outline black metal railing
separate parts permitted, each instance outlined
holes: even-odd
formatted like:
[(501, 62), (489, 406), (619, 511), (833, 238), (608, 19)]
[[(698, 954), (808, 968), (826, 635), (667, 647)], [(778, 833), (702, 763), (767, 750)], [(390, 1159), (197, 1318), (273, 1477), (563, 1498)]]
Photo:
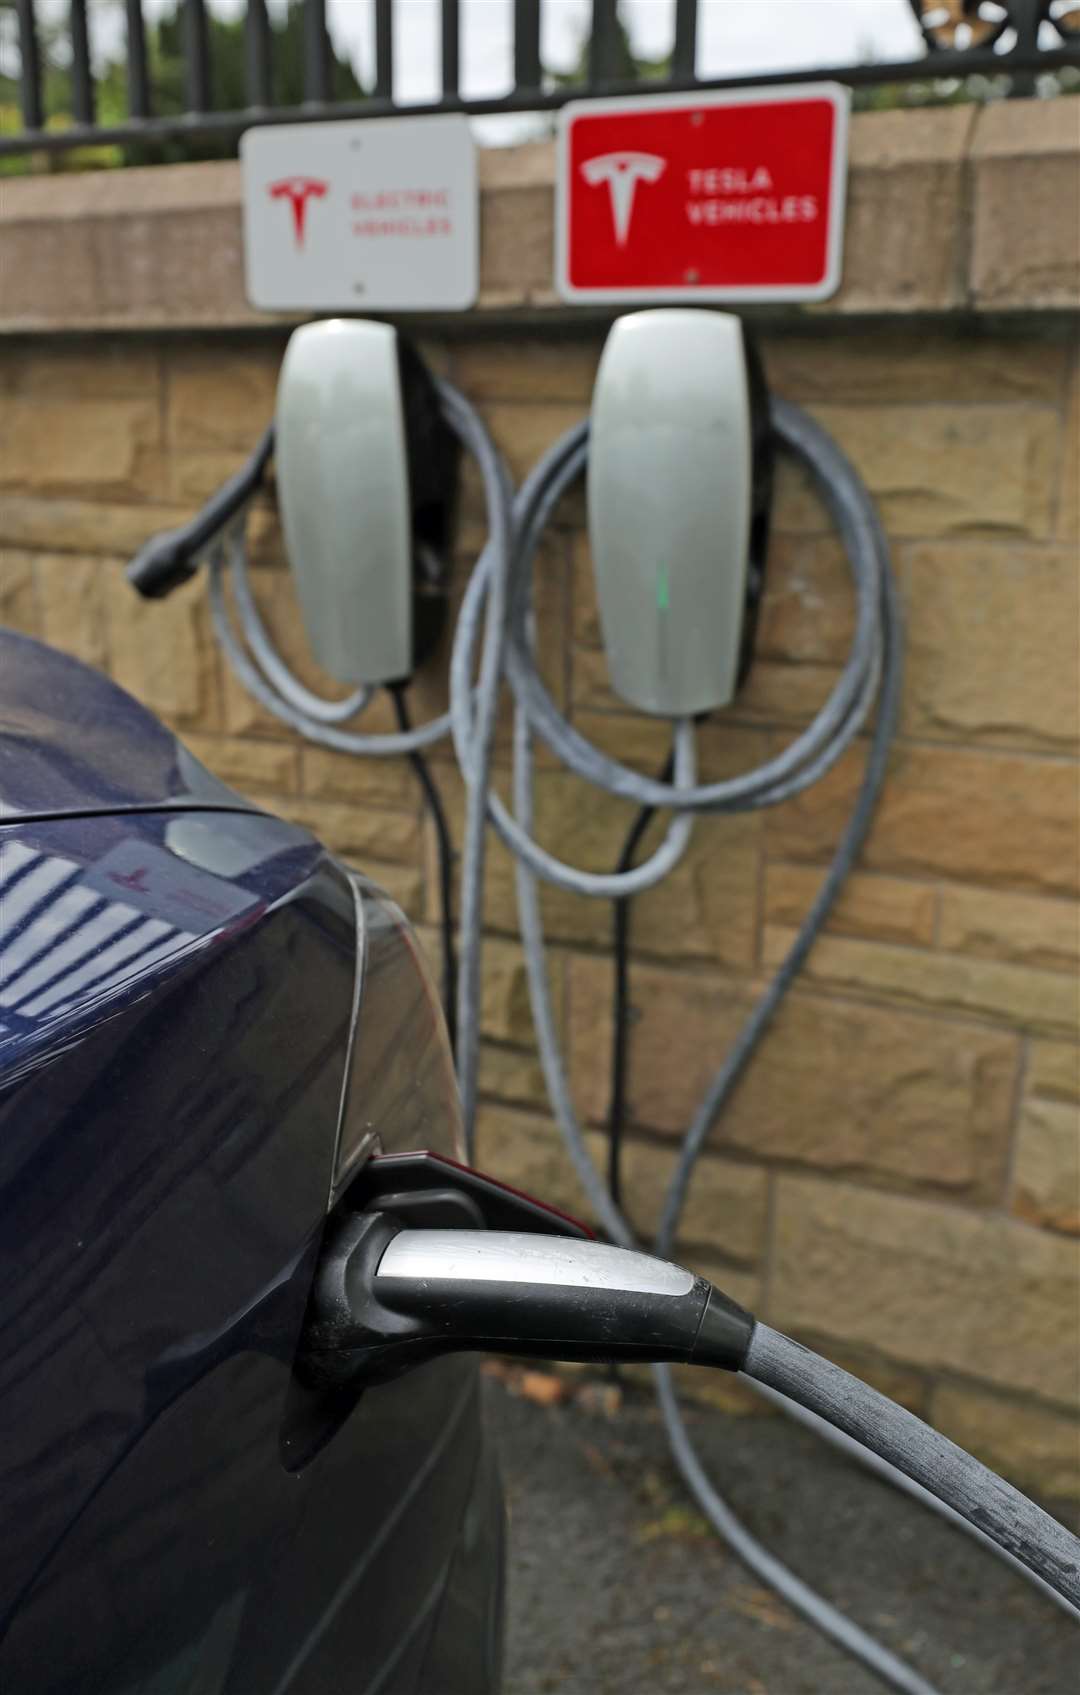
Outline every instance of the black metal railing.
[(400, 106), (394, 103), (395, 0), (374, 0), (374, 77), (364, 98), (335, 98), (335, 58), (328, 27), (326, 0), (292, 0), (303, 9), (303, 91), (301, 100), (275, 100), (275, 28), (265, 0), (248, 0), (243, 26), (243, 101), (215, 99), (215, 22), (205, 0), (178, 0), (182, 22), (183, 110), (156, 100), (149, 37), (140, 0), (123, 0), (125, 27), (122, 115), (102, 115), (101, 74), (95, 74), (86, 0), (69, 0), (66, 30), (50, 25), (44, 54), (42, 21), (33, 0), (0, 0), (0, 46), (13, 68), (0, 59), (0, 119), (8, 101), (20, 116), (0, 125), (0, 156), (113, 144), (176, 143), (182, 148), (211, 137), (225, 145), (254, 124), (453, 110), (476, 114), (541, 111), (583, 96), (630, 92), (692, 91), (829, 79), (857, 87), (985, 76), (1007, 78), (1010, 93), (1035, 93), (1040, 74), (1080, 69), (1080, 0), (907, 0), (921, 28), (925, 51), (914, 60), (837, 65), (736, 76), (696, 75), (700, 0), (674, 0), (670, 53), (660, 66), (651, 65), (645, 82), (626, 76), (627, 42), (616, 0), (592, 0), (591, 28), (580, 79), (549, 76), (541, 60), (541, 0), (487, 0), (505, 5), (513, 18), (513, 87), (500, 97), (472, 98), (462, 94), (460, 0), (440, 0), (442, 94), (437, 99)]

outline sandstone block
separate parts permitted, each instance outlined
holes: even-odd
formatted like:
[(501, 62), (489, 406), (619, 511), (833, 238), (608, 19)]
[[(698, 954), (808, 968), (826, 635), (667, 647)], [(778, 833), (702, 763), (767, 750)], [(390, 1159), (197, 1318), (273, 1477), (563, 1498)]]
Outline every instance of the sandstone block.
[(543, 1110), (547, 1107), (547, 1095), (541, 1066), (535, 1052), (484, 1041), (481, 1045), (479, 1068), (479, 1092), (483, 1098), (522, 1107)]
[[(709, 1157), (698, 1163), (694, 1188), (679, 1232), (677, 1255), (681, 1262), (718, 1283), (735, 1299), (751, 1307), (760, 1296), (756, 1278), (730, 1261), (753, 1262), (764, 1245), (767, 1176), (759, 1168)], [(592, 1212), (551, 1117), (492, 1105), (482, 1107), (478, 1121), (478, 1160), (483, 1169), (570, 1214), (592, 1220)], [(653, 1239), (673, 1161), (672, 1151), (632, 1138), (624, 1144), (625, 1201), (628, 1217), (645, 1242)], [(607, 1134), (591, 1130), (587, 1136), (588, 1150), (602, 1176), (607, 1174), (608, 1142)]]
[(233, 475), (240, 469), (248, 457), (248, 453), (239, 449), (226, 450), (176, 451), (170, 453), (168, 461), (168, 497), (180, 504), (188, 505), (193, 513)]
[(493, 188), (482, 194), (480, 229), (481, 306), (494, 310), (517, 307), (551, 298), (554, 215), (552, 184), (553, 159), (545, 165), (543, 182), (538, 184), (507, 182), (504, 190)]
[[(587, 1219), (589, 1215), (585, 1196), (553, 1122), (547, 1113), (527, 1112), (502, 1105), (482, 1104), (477, 1119), (477, 1165), (485, 1172), (575, 1217)], [(602, 1138), (597, 1135), (592, 1146), (598, 1150)]]
[(818, 1331), (841, 1340), (886, 1348), (892, 1357), (931, 1370), (950, 1370), (1073, 1408), (1080, 1388), (1080, 1363), (1075, 1348), (1062, 1346), (1063, 1337), (1075, 1337), (1080, 1257), (1080, 1244), (996, 1215), (984, 1215), (936, 1201), (879, 1193), (805, 1177), (781, 1176), (777, 1182), (773, 1269), (768, 1319), (785, 1330)]
[[(1074, 975), (1047, 972), (1023, 966), (985, 961), (842, 937), (820, 937), (803, 968), (809, 980), (846, 991), (865, 991), (959, 1015), (1000, 1019), (1025, 1029), (1073, 1036), (1080, 1026), (1080, 985)], [(794, 930), (768, 927), (764, 935), (763, 956), (766, 966), (778, 968), (794, 940)]]
[(305, 796), (290, 795), (268, 803), (292, 821), (308, 829), (329, 848), (376, 881), (388, 865), (403, 867), (415, 874), (418, 887), (421, 879), (419, 823), (415, 812), (394, 812), (313, 800)]
[(220, 729), (221, 709), (217, 654), (205, 599), (205, 585), (196, 578), (162, 601), (143, 601), (136, 595), (119, 570), (107, 572), (105, 601), (112, 674), (135, 697), (177, 729)]
[[(415, 924), (423, 919), (425, 903), (425, 894), (423, 874), (419, 869), (405, 865), (385, 863), (357, 859), (355, 868), (361, 871), (399, 906), (411, 924)], [(440, 981), (436, 976), (435, 983)]]
[[(931, 885), (865, 873), (854, 873), (847, 881), (827, 921), (825, 930), (829, 933), (928, 946), (933, 943), (937, 893)], [(769, 863), (765, 872), (764, 918), (767, 925), (799, 926), (822, 886), (823, 874), (815, 868), (783, 863)]]
[(584, 414), (589, 405), (603, 339), (593, 333), (569, 334), (564, 324), (557, 334), (521, 334), (462, 341), (454, 345), (452, 357), (453, 380), (472, 399), (486, 401), (524, 401), (535, 405), (553, 402), (577, 404)]
[(771, 528), (772, 536), (794, 535), (802, 539), (809, 537), (828, 537), (832, 535), (832, 526), (826, 509), (808, 473), (801, 464), (785, 454), (777, 460), (774, 477)]
[(153, 345), (139, 345), (122, 336), (98, 336), (92, 344), (44, 343), (40, 340), (5, 346), (0, 364), (0, 387), (7, 393), (55, 399), (63, 402), (114, 399), (156, 400), (161, 387), (161, 355)]
[[(1080, 891), (1080, 825), (1077, 818), (1075, 765), (1063, 760), (1027, 759), (1011, 754), (903, 745), (894, 751), (889, 776), (862, 858), (863, 865), (875, 870), (952, 878), (972, 883), (1057, 895), (1074, 895)], [(861, 746), (850, 752), (818, 785), (767, 813), (766, 840), (769, 856), (820, 861), (830, 858), (852, 808), (865, 754)]]
[(6, 493), (0, 504), (0, 540), (21, 547), (99, 555), (131, 557), (153, 533), (180, 525), (191, 516), (190, 508), (148, 504), (122, 504), (111, 500), (100, 504), (95, 500)]
[[(1003, 1187), (1019, 1046), (1012, 1035), (907, 1012), (795, 994), (787, 1000), (711, 1134), (711, 1146), (848, 1173), (862, 1172), (881, 1182), (932, 1185), (986, 1200), (998, 1200)], [(630, 981), (634, 1013), (628, 1083), (630, 1121), (665, 1134), (683, 1134), (750, 1008), (755, 991), (744, 981), (637, 966)], [(608, 1053), (611, 1038), (609, 968), (601, 961), (574, 955), (570, 961), (567, 1020), (571, 1083), (583, 1114), (598, 1123), (607, 1113), (607, 1069), (596, 1057)]]
[[(581, 422), (582, 406), (555, 402), (538, 405), (522, 400), (488, 402), (480, 409), (496, 444), (504, 454), (515, 482), (520, 482), (544, 452), (572, 426)], [(483, 514), (481, 486), (475, 466), (470, 459), (463, 466), (463, 509), (466, 514)]]
[[(765, 1247), (768, 1178), (764, 1168), (706, 1155), (696, 1165), (677, 1234), (678, 1244), (691, 1243), (727, 1263), (732, 1260), (751, 1263), (757, 1260)], [(675, 1164), (675, 1151), (670, 1147), (630, 1137), (624, 1142), (622, 1167), (625, 1208), (639, 1235), (646, 1240), (654, 1238)], [(724, 1278), (733, 1275), (729, 1269), (716, 1272), (716, 1279), (727, 1290)], [(713, 1272), (702, 1270), (702, 1253), (693, 1267), (712, 1278)], [(597, 1139), (606, 1153), (606, 1135)]]
[(920, 113), (920, 124), (908, 124), (903, 111), (860, 115), (851, 128), (851, 170), (846, 218), (844, 278), (838, 303), (841, 309), (907, 312), (945, 310), (960, 304), (959, 283), (965, 233), (962, 190), (965, 154), (974, 113), (957, 106)]
[(35, 554), (0, 546), (0, 626), (30, 635), (40, 635), (40, 615), (34, 578)]
[(600, 648), (603, 644), (593, 562), (587, 529), (575, 529), (569, 537), (571, 557), (572, 634), (578, 648)]
[(1032, 1094), (1080, 1104), (1080, 1048), (1072, 1044), (1037, 1041), (1031, 1044), (1027, 1074), (1027, 1085)]
[(836, 334), (775, 333), (764, 338), (764, 356), (769, 383), (780, 393), (801, 404), (830, 403), (879, 405), (885, 396), (891, 404), (921, 404), (947, 396), (951, 404), (1001, 404), (1003, 400), (1032, 401), (1056, 407), (1060, 391), (1062, 340), (1021, 335), (989, 337), (960, 325), (936, 332), (928, 329), (924, 319), (868, 327), (857, 334), (849, 322)]
[(318, 800), (346, 801), (354, 810), (362, 811), (368, 807), (409, 807), (417, 797), (413, 773), (403, 761), (374, 758), (362, 758), (347, 753), (301, 744), (301, 788), (304, 794)]
[(984, 542), (977, 544), (929, 544), (911, 550), (906, 604), (908, 615), (908, 661), (905, 674), (904, 728), (912, 736), (1068, 750), (1080, 741), (1080, 647), (1075, 636), (1080, 624), (1080, 584), (1075, 547), (1055, 549)]
[(969, 1386), (945, 1382), (938, 1385), (933, 1394), (930, 1422), (938, 1429), (1022, 1490), (1031, 1490), (1046, 1498), (1080, 1499), (1080, 1426), (1076, 1419), (1041, 1406), (1027, 1399), (1021, 1402)]
[(34, 493), (89, 491), (108, 497), (129, 494), (141, 498), (158, 493), (157, 476), (147, 476), (146, 454), (159, 446), (158, 408), (152, 400), (105, 400), (81, 403), (60, 399), (8, 398), (0, 418), (0, 485)]
[[(531, 1048), (535, 1040), (523, 950), (515, 943), (494, 936), (485, 938), (482, 959), (481, 1021), (484, 1034), (499, 1043), (510, 1043)], [(555, 959), (549, 969), (550, 992), (557, 1023), (561, 1025), (563, 1000), (561, 960)]]
[(1013, 110), (996, 110), (997, 103), (980, 109), (972, 149), (974, 192), (970, 266), (970, 289), (973, 305), (982, 310), (1049, 308), (1075, 309), (1080, 303), (1080, 155), (1075, 114), (1067, 102), (1027, 100), (1007, 103)]
[(208, 345), (186, 344), (182, 356), (170, 357), (166, 363), (167, 414), (170, 444), (174, 450), (195, 451), (230, 449), (250, 454), (273, 415), (278, 371), (285, 340), (276, 338), (234, 351)]
[(849, 655), (854, 623), (854, 601), (850, 569), (838, 543), (832, 536), (805, 540), (776, 535), (770, 543), (757, 631), (755, 668), (759, 658), (807, 664), (842, 665)]
[(918, 537), (976, 530), (1008, 531), (1040, 538), (1049, 535), (1053, 505), (1058, 419), (1050, 408), (995, 406), (966, 407), (945, 403), (929, 407), (890, 405), (848, 407), (825, 405), (814, 408), (815, 415), (848, 453), (876, 499), (889, 537)]
[[(253, 737), (202, 736), (189, 734), (184, 740), (190, 751), (219, 778), (242, 794), (293, 795), (297, 790), (299, 771), (299, 752), (295, 743), (270, 741)], [(282, 809), (279, 802), (274, 810)]]
[(41, 617), (41, 633), (44, 640), (90, 665), (104, 669), (108, 661), (104, 606), (106, 572), (110, 568), (105, 561), (62, 554), (36, 555), (35, 568)]
[(940, 944), (945, 950), (1061, 971), (1075, 971), (1080, 960), (1080, 916), (1074, 903), (996, 892), (946, 887), (941, 894)]
[(1021, 1114), (1016, 1155), (1013, 1208), (1018, 1215), (1044, 1227), (1080, 1235), (1080, 1112), (1076, 1104), (1037, 1098), (1028, 1100)]
[(1061, 462), (1061, 474), (1056, 534), (1063, 540), (1075, 544), (1080, 537), (1080, 361), (1074, 357)]

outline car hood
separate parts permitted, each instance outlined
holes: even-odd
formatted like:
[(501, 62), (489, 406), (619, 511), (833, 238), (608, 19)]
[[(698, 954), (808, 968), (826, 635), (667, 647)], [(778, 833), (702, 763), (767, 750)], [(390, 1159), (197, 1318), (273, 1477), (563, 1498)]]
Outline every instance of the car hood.
[(31, 638), (0, 629), (0, 825), (28, 819), (190, 807), (257, 811), (207, 771), (149, 711), (113, 682), (87, 666)]

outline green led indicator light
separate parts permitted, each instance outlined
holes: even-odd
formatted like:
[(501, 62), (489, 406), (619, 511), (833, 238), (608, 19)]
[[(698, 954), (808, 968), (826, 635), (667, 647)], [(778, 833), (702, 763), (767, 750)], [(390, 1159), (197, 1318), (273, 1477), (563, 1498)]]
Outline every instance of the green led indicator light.
[(658, 574), (656, 590), (656, 597), (658, 609), (666, 613), (669, 609), (669, 581), (666, 568), (662, 568)]

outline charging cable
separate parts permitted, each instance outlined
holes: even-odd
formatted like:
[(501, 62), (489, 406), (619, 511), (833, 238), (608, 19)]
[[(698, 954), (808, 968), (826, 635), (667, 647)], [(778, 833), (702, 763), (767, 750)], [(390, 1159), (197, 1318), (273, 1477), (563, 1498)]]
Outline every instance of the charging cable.
[[(475, 1103), (480, 985), (482, 889), (486, 846), (484, 797), (489, 786), (505, 614), (500, 586), (492, 594), (485, 621), (485, 655), (475, 699), (474, 786), (468, 797), (460, 924), (460, 964), (454, 954), (451, 892), (453, 867), (449, 828), (422, 751), (447, 736), (452, 722), (449, 711), (413, 728), (401, 692), (391, 691), (399, 727), (397, 733), (367, 734), (343, 727), (362, 714), (376, 692), (365, 684), (341, 699), (327, 699), (304, 686), (281, 657), (259, 612), (249, 578), (245, 536), (249, 505), (261, 486), (274, 449), (275, 433), (271, 424), (248, 461), (186, 526), (152, 537), (128, 567), (127, 578), (146, 598), (160, 598), (191, 577), (205, 558), (208, 567), (210, 607), (215, 636), (231, 668), (251, 697), (273, 716), (315, 744), (340, 752), (377, 757), (407, 757), (413, 764), (435, 824), (440, 861), (445, 1007), (452, 1040), (464, 1008), (469, 1092)], [(445, 420), (478, 467), (484, 492), (489, 535), (487, 552), (500, 563), (509, 557), (512, 489), (508, 472), (475, 408), (452, 384), (442, 379), (435, 384)], [(230, 616), (225, 579), (232, 593), (239, 633)]]
[[(835, 443), (800, 409), (775, 397), (771, 402), (771, 423), (780, 444), (806, 466), (841, 536), (856, 588), (856, 622), (850, 657), (829, 699), (806, 730), (766, 767), (720, 784), (696, 785), (688, 742), (694, 732), (688, 721), (676, 725), (672, 781), (650, 779), (606, 757), (563, 720), (536, 670), (531, 644), (530, 574), (538, 539), (561, 497), (585, 466), (589, 426), (581, 424), (556, 443), (525, 482), (514, 504), (514, 546), (506, 558), (490, 547), (477, 564), (460, 614), (451, 665), (451, 711), (458, 760), (474, 793), (478, 766), (469, 682), (482, 609), (489, 597), (501, 591), (509, 608), (503, 668), (515, 700), (513, 812), (489, 794), (490, 821), (515, 853), (520, 920), (540, 1057), (555, 1117), (591, 1207), (613, 1242), (633, 1247), (634, 1236), (593, 1164), (571, 1098), (550, 1001), (537, 881), (540, 877), (576, 892), (621, 899), (660, 879), (685, 850), (694, 813), (736, 811), (775, 804), (818, 781), (852, 743), (877, 700), (878, 708), (864, 776), (853, 812), (814, 903), (785, 961), (738, 1036), (686, 1134), (664, 1205), (655, 1251), (670, 1252), (696, 1160), (711, 1129), (813, 945), (862, 847), (880, 794), (899, 708), (902, 661), (901, 619), (885, 539), (872, 503), (861, 481)], [(666, 808), (676, 816), (662, 845), (643, 866), (607, 876), (582, 871), (550, 856), (532, 838), (532, 742), (535, 732), (579, 775), (645, 808)], [(804, 1616), (893, 1687), (928, 1695), (929, 1685), (779, 1563), (741, 1525), (705, 1475), (686, 1432), (668, 1372), (657, 1367), (662, 1412), (677, 1463), (703, 1511), (725, 1542)], [(934, 1494), (913, 1485), (904, 1469), (867, 1453), (863, 1439), (846, 1440), (828, 1424), (831, 1436), (906, 1491), (937, 1505)], [(754, 1380), (754, 1385), (799, 1422), (822, 1434), (822, 1419), (776, 1386)]]
[[(792, 1399), (860, 1443), (865, 1443), (1031, 1571), (1071, 1605), (1080, 1604), (1080, 1541), (995, 1474), (915, 1417), (851, 1375), (768, 1327), (700, 1276), (649, 1254), (572, 1237), (494, 1229), (410, 1228), (389, 1207), (346, 1213), (333, 1227), (318, 1272), (300, 1365), (309, 1383), (351, 1389), (386, 1380), (443, 1354), (465, 1350), (608, 1362), (677, 1362), (741, 1372)], [(896, 1662), (901, 1687), (923, 1691), (928, 1686)], [(847, 1646), (860, 1653), (861, 1633), (846, 1623)], [(661, 1401), (672, 1393), (665, 1375)]]

